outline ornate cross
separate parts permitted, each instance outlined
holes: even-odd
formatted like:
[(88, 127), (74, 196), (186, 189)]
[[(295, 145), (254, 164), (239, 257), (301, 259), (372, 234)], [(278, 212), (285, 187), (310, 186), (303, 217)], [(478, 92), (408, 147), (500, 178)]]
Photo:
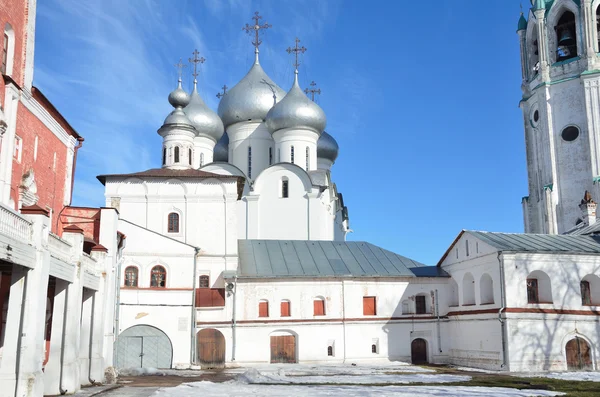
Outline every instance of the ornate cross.
[(183, 69), (188, 65), (183, 64), (182, 62), (182, 58), (180, 58), (179, 63), (178, 63), (174, 65), (178, 70), (178, 77), (180, 81), (182, 77), (182, 75)]
[(307, 49), (303, 46), (301, 47), (297, 47), (300, 41), (296, 36), (295, 42), (295, 46), (294, 48), (288, 47), (286, 51), (290, 54), (293, 53), (295, 54), (295, 61), (294, 65), (296, 69), (297, 70), (299, 66), (298, 56), (300, 53), (304, 53)]
[(225, 84), (222, 88), (223, 90), (222, 94), (220, 91), (217, 95), (216, 93), (216, 97), (220, 99), (222, 97), (226, 94), (227, 90), (228, 87)]
[(260, 30), (267, 29), (272, 27), (272, 25), (265, 23), (262, 25), (259, 24), (259, 20), (263, 18), (260, 16), (257, 10), (252, 18), (254, 21), (254, 25), (252, 26), (248, 24), (241, 29), (250, 35), (255, 35), (254, 39), (252, 43), (255, 47), (257, 51), (262, 41), (259, 37)]
[(198, 50), (196, 48), (193, 53), (194, 58), (189, 58), (189, 62), (194, 64), (194, 71), (192, 75), (193, 75), (195, 79), (198, 75), (197, 71), (197, 67), (199, 63), (202, 64), (205, 62), (205, 58), (202, 57), (198, 58), (199, 54), (200, 54)]
[(321, 94), (321, 90), (316, 88), (316, 84), (313, 80), (310, 84), (311, 88), (307, 88), (303, 91), (308, 95), (310, 92), (311, 96), (311, 100), (314, 102), (315, 93), (316, 94)]

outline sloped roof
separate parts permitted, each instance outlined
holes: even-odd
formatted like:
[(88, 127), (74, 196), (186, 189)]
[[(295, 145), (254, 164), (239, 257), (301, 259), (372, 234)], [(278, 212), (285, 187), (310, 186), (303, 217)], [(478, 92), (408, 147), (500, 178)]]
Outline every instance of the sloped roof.
[(221, 175), (200, 170), (192, 169), (177, 170), (165, 168), (157, 168), (139, 172), (126, 174), (110, 174), (97, 176), (97, 179), (103, 184), (105, 184), (106, 178), (110, 177), (131, 178), (129, 177), (146, 178), (197, 178), (206, 179), (210, 178), (225, 179), (237, 179), (242, 177), (230, 175)]
[[(239, 256), (238, 278), (304, 277), (417, 277), (410, 269), (427, 267), (421, 263), (366, 242), (309, 241), (299, 240), (238, 240)], [(434, 277), (433, 273), (427, 277)]]
[(591, 225), (587, 225), (583, 223), (581, 223), (570, 230), (564, 233), (566, 235), (590, 235), (599, 234), (600, 232), (600, 222), (597, 222)]

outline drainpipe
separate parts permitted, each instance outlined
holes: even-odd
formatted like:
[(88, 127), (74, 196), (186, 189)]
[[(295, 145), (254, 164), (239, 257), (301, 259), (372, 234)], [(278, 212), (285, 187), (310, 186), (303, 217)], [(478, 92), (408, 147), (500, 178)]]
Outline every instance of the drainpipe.
[(96, 297), (96, 291), (92, 296), (92, 302), (91, 304), (92, 308), (91, 312), (90, 329), (89, 346), (88, 355), (89, 359), (88, 372), (88, 380), (92, 386), (102, 385), (98, 382), (91, 378), (92, 368), (92, 353), (94, 325), (94, 312)]
[(18, 339), (17, 340), (15, 370), (16, 381), (14, 397), (19, 397), (19, 388), (20, 366), (21, 357), (20, 353), (22, 344), (24, 319), (27, 295), (27, 286), (28, 282), (29, 270), (26, 270), (23, 282), (23, 289), (21, 302), (20, 319)]
[(236, 345), (236, 311), (236, 303), (237, 281), (237, 274), (234, 278), (233, 300), (232, 326), (232, 361), (235, 361)]
[(441, 354), (443, 351), (441, 347), (441, 343), (440, 324), (439, 305), (438, 298), (438, 291), (436, 288), (434, 294), (435, 303), (435, 307), (437, 318), (437, 331), (438, 349)]
[(77, 155), (78, 151), (82, 146), (84, 141), (84, 137), (78, 137), (77, 139), (78, 145), (74, 147), (74, 152), (73, 165), (72, 174), (71, 189), (71, 193), (70, 197), (69, 206), (71, 206), (74, 187), (75, 174), (76, 168)]
[(191, 317), (191, 321), (190, 340), (191, 344), (190, 355), (190, 365), (194, 365), (196, 360), (195, 359), (195, 345), (196, 335), (195, 331), (196, 327), (196, 305), (195, 307), (196, 299), (196, 288), (197, 258), (199, 254), (200, 248), (194, 246), (193, 274), (193, 285), (192, 294)]
[(506, 339), (506, 328), (505, 319), (502, 318), (502, 312), (506, 309), (505, 288), (505, 281), (504, 268), (503, 261), (501, 257), (502, 253), (500, 250), (498, 253), (498, 259), (500, 275), (501, 307), (498, 312), (498, 319), (501, 325), (501, 329), (502, 351), (503, 361), (500, 368), (505, 368), (507, 363), (507, 359), (506, 348), (507, 344)]
[[(121, 266), (123, 259), (122, 258), (116, 261), (115, 290), (115, 295), (116, 295), (114, 312), (113, 331), (113, 342), (118, 338), (120, 324), (119, 326), (120, 318), (120, 296), (121, 270)], [(118, 360), (118, 354), (117, 343), (113, 343), (113, 366), (115, 366)], [(117, 245), (117, 257), (119, 257), (120, 250)]]
[(65, 292), (65, 305), (63, 315), (63, 321), (61, 333), (61, 343), (60, 358), (59, 387), (59, 391), (61, 395), (65, 395), (68, 390), (62, 388), (63, 382), (64, 357), (65, 344), (66, 334), (66, 327), (68, 311), (69, 293), (69, 286), (67, 285)]

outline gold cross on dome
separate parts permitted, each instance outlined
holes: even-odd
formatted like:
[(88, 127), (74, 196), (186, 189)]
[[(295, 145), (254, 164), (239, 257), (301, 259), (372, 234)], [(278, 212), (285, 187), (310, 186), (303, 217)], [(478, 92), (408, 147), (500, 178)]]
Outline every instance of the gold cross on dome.
[(260, 19), (262, 19), (262, 16), (260, 16), (257, 10), (252, 18), (254, 21), (254, 25), (247, 24), (242, 28), (247, 34), (252, 35), (254, 34), (254, 39), (252, 43), (255, 47), (257, 51), (262, 41), (259, 37), (259, 34), (261, 30), (267, 29), (272, 27), (272, 25), (265, 23), (262, 25), (259, 24)]
[(178, 77), (180, 81), (182, 77), (182, 75), (183, 69), (188, 65), (186, 65), (182, 63), (182, 59), (181, 57), (178, 63), (174, 65), (178, 70)]
[(220, 91), (217, 95), (216, 93), (216, 97), (220, 99), (226, 94), (227, 90), (228, 87), (225, 84), (222, 88), (223, 92), (221, 93)]
[(189, 62), (194, 64), (194, 71), (192, 75), (196, 78), (198, 76), (197, 67), (199, 63), (202, 64), (206, 61), (205, 58), (201, 57), (197, 57), (201, 54), (199, 52), (196, 48), (193, 53), (194, 58), (189, 58)]
[(298, 45), (300, 41), (296, 36), (295, 42), (295, 46), (294, 48), (288, 47), (286, 51), (290, 54), (293, 53), (295, 54), (295, 61), (294, 65), (296, 69), (297, 70), (300, 64), (299, 65), (298, 56), (301, 52), (302, 53), (306, 52), (307, 49), (304, 46), (300, 47)]
[(307, 88), (303, 91), (308, 95), (310, 92), (311, 96), (311, 99), (314, 103), (315, 94), (321, 94), (321, 90), (320, 88), (316, 88), (316, 84), (313, 80), (310, 84), (311, 88)]

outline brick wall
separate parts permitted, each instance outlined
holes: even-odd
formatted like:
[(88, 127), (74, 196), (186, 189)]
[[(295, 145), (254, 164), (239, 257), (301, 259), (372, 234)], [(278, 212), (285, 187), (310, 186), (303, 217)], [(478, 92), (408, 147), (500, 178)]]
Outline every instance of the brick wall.
[[(21, 86), (23, 86), (24, 78), (25, 53), (26, 49), (26, 32), (28, 13), (28, 0), (0, 0), (0, 33), (2, 33), (2, 40), (0, 43), (1, 48), (3, 45), (3, 34), (7, 22), (11, 25), (14, 31), (15, 37), (15, 45), (13, 71), (11, 77)], [(3, 87), (4, 83), (2, 81), (0, 88), (1, 92), (4, 92)], [(2, 96), (2, 101), (5, 99)]]

